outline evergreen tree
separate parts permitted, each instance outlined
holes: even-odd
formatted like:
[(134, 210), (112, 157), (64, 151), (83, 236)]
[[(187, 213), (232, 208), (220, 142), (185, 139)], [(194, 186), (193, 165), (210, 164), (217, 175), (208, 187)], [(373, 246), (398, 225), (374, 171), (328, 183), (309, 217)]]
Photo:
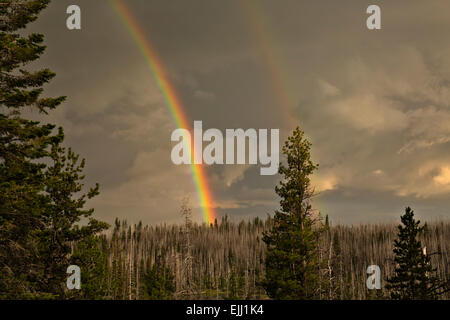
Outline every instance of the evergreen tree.
[(55, 108), (63, 101), (65, 97), (53, 98), (42, 98), (43, 85), (54, 77), (54, 73), (47, 69), (32, 72), (24, 70), (23, 66), (39, 58), (44, 53), (43, 34), (33, 34), (25, 37), (17, 32), (36, 19), (40, 11), (46, 7), (49, 1), (30, 1), (4, 0), (0, 6), (0, 154), (0, 298), (49, 298), (52, 294), (41, 292), (39, 283), (44, 271), (40, 266), (38, 249), (35, 241), (37, 232), (44, 227), (40, 218), (47, 199), (42, 193), (44, 186), (44, 173), (45, 165), (39, 160), (49, 155), (48, 147), (53, 143), (58, 143), (62, 138), (62, 134), (52, 135), (53, 125), (42, 125), (35, 121), (25, 119), (20, 115), (26, 106), (44, 113)]
[(76, 248), (71, 258), (71, 263), (79, 266), (81, 270), (81, 290), (73, 290), (68, 294), (68, 298), (96, 300), (103, 299), (108, 295), (107, 280), (107, 274), (108, 256), (106, 238), (92, 235), (77, 243)]
[(71, 151), (66, 154), (62, 144), (65, 136), (61, 127), (54, 133), (55, 126), (26, 119), (22, 113), (25, 108), (46, 114), (64, 101), (65, 97), (51, 98), (41, 97), (44, 85), (56, 75), (47, 69), (30, 72), (24, 69), (24, 66), (38, 59), (44, 52), (43, 35), (34, 33), (26, 36), (18, 32), (37, 19), (38, 15), (48, 4), (50, 0), (3, 0), (0, 6), (0, 178), (0, 298), (60, 298), (64, 296), (65, 271), (69, 264), (70, 242), (81, 240), (105, 228), (106, 224), (92, 219), (83, 227), (78, 226), (81, 217), (90, 218), (92, 210), (82, 210), (86, 197), (90, 198), (98, 193), (98, 186), (79, 198), (74, 198), (81, 190), (82, 170), (85, 162), (78, 164), (78, 156)]
[(311, 159), (310, 151), (311, 143), (304, 137), (304, 133), (297, 127), (293, 133), (286, 142), (282, 150), (287, 159), (287, 165), (280, 164), (279, 172), (284, 178), (276, 188), (276, 192), (280, 198), (281, 211), (276, 211), (272, 223), (271, 229), (264, 234), (263, 240), (267, 244), (266, 267), (266, 276), (263, 285), (268, 295), (275, 299), (313, 299), (318, 297), (319, 272), (321, 263), (318, 253), (318, 238), (321, 228), (314, 225), (321, 220), (314, 217), (310, 201), (314, 193), (310, 185), (310, 176), (318, 167)]
[(143, 282), (145, 287), (145, 298), (152, 300), (168, 300), (172, 299), (175, 292), (174, 276), (170, 269), (171, 268), (166, 267), (162, 261), (161, 257), (158, 257), (156, 263), (151, 266), (149, 262), (147, 270), (144, 276)]
[(402, 225), (398, 225), (398, 238), (394, 242), (395, 266), (394, 276), (389, 279), (386, 287), (390, 292), (392, 299), (413, 300), (422, 300), (435, 299), (448, 290), (448, 284), (442, 282), (435, 276), (436, 270), (432, 267), (430, 256), (424, 253), (421, 242), (416, 238), (424, 231), (424, 227), (420, 227), (420, 221), (415, 220), (413, 211), (410, 207), (406, 207), (405, 213), (401, 218)]
[[(45, 210), (41, 216), (45, 228), (38, 233), (40, 244), (40, 252), (41, 262), (44, 267), (44, 277), (41, 281), (44, 290), (57, 294), (60, 298), (64, 296), (66, 275), (65, 271), (71, 260), (71, 243), (88, 239), (97, 233), (107, 228), (107, 224), (92, 218), (94, 209), (83, 209), (87, 200), (99, 194), (98, 184), (86, 194), (81, 194), (83, 187), (82, 181), (85, 177), (82, 173), (85, 165), (84, 158), (79, 164), (79, 157), (70, 148), (66, 153), (66, 149), (57, 144), (52, 146), (51, 155), (52, 163), (45, 172), (45, 188), (47, 199)], [(79, 223), (82, 218), (88, 220), (87, 224), (80, 226)]]

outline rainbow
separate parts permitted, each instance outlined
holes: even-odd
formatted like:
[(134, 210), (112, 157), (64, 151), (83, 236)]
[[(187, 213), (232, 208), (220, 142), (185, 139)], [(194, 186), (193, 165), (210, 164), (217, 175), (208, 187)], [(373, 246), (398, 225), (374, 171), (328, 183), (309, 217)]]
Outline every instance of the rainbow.
[(291, 89), (287, 68), (283, 62), (284, 61), (281, 47), (275, 42), (276, 36), (272, 29), (270, 20), (265, 11), (260, 1), (256, 0), (244, 0), (238, 1), (241, 6), (244, 17), (248, 25), (253, 37), (256, 41), (261, 51), (263, 57), (265, 61), (265, 65), (270, 75), (270, 79), (277, 96), (278, 102), (278, 106), (282, 111), (285, 123), (289, 129), (294, 129), (297, 125), (296, 120), (293, 116), (292, 108), (295, 107), (295, 99)]
[[(122, 0), (109, 0), (146, 60), (147, 64), (155, 79), (162, 93), (175, 124), (179, 128), (183, 128), (193, 132), (190, 123), (184, 111), (183, 105), (178, 97), (174, 88), (169, 79), (163, 63), (158, 56), (156, 52), (132, 13)], [(201, 165), (191, 164), (190, 167), (192, 175), (197, 192), (198, 200), (202, 209), (204, 222), (208, 223), (213, 223), (216, 217), (213, 198), (210, 189), (205, 169)]]
[[(271, 76), (266, 79), (270, 79), (277, 95), (278, 105), (282, 112), (287, 129), (293, 130), (298, 124), (298, 119), (295, 118), (293, 109), (296, 105), (297, 99), (294, 94), (294, 90), (292, 86), (293, 81), (290, 80), (288, 69), (285, 64), (285, 59), (282, 51), (276, 40), (276, 35), (274, 31), (273, 25), (262, 2), (258, 0), (244, 0), (239, 2), (241, 6), (244, 18), (247, 23), (253, 39), (255, 39), (264, 60), (267, 71)], [(311, 199), (320, 212), (327, 212), (328, 208), (327, 203), (319, 196)]]

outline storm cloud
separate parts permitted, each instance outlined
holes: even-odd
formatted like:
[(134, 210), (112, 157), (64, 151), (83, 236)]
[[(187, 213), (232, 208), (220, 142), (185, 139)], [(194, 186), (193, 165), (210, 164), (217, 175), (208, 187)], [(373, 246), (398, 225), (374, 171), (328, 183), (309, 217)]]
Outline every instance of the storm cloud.
[[(240, 1), (173, 0), (169, 1), (125, 0), (163, 61), (191, 120), (202, 120), (204, 128), (279, 128), (283, 140), (292, 130), (286, 116), (301, 127), (312, 142), (313, 159), (321, 165), (313, 180), (317, 193), (315, 206), (337, 222), (385, 221), (398, 218), (405, 206), (413, 206), (421, 218), (449, 217), (450, 191), (450, 3), (446, 1), (376, 1), (382, 11), (382, 29), (371, 31), (366, 28), (366, 9), (372, 2), (359, 0), (333, 1), (249, 1), (245, 9)], [(138, 48), (108, 1), (59, 0), (53, 1), (29, 30), (45, 33), (48, 48), (42, 59), (31, 67), (50, 67), (58, 76), (46, 87), (48, 95), (68, 95), (68, 101), (44, 120), (64, 126), (70, 147), (87, 159), (87, 185), (100, 182), (101, 195), (90, 202), (99, 217), (111, 222), (116, 216), (134, 222), (156, 223), (180, 221), (179, 206), (183, 197), (190, 196), (196, 220), (201, 222), (201, 213), (189, 167), (174, 165), (170, 159), (172, 131), (176, 128), (155, 80)], [(237, 165), (212, 165), (207, 170), (218, 213), (236, 219), (272, 214), (279, 204), (274, 189), (280, 176), (259, 176), (259, 166)], [(65, 26), (66, 8), (73, 3), (79, 5), (82, 13), (82, 29), (69, 31)], [(282, 94), (291, 97), (291, 106), (279, 106)], [(255, 32), (259, 28), (264, 31), (262, 35)], [(276, 87), (276, 76), (282, 84)]]

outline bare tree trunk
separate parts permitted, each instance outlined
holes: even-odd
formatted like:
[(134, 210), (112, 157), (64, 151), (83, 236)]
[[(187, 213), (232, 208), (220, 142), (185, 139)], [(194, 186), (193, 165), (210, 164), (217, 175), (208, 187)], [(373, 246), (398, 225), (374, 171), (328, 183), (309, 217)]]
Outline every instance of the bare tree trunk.
[(331, 233), (330, 236), (330, 242), (328, 260), (328, 268), (329, 284), (328, 300), (333, 300), (334, 298), (333, 277), (332, 262), (333, 242), (331, 238)]

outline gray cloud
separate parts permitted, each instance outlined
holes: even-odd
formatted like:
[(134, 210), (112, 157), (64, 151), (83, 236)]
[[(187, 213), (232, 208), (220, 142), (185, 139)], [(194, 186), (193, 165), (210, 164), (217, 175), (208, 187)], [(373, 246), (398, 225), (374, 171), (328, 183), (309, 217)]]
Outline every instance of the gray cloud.
[[(365, 10), (371, 2), (358, 0), (317, 2), (292, 0), (251, 2), (262, 10), (268, 32), (261, 38), (255, 34), (252, 20), (240, 1), (175, 0), (171, 1), (126, 0), (162, 60), (191, 120), (202, 120), (204, 128), (280, 128), (283, 140), (289, 133), (286, 115), (300, 124), (313, 143), (313, 155), (320, 168), (313, 180), (319, 193), (316, 203), (320, 210), (340, 222), (377, 221), (397, 218), (404, 206), (412, 205), (426, 217), (449, 216), (450, 172), (450, 45), (448, 41), (450, 3), (439, 1), (377, 1), (382, 9), (382, 31), (368, 31), (365, 27)], [(64, 126), (68, 137), (67, 143), (86, 158), (88, 183), (101, 182), (102, 194), (92, 202), (99, 216), (111, 222), (115, 216), (152, 223), (179, 221), (178, 207), (183, 196), (190, 196), (197, 222), (202, 218), (188, 166), (177, 167), (170, 162), (170, 135), (175, 126), (162, 95), (138, 48), (107, 1), (55, 0), (31, 29), (46, 34), (47, 52), (36, 66), (49, 66), (58, 76), (47, 88), (48, 94), (69, 96), (68, 101), (50, 116), (50, 120)], [(207, 169), (218, 212), (236, 218), (265, 215), (276, 209), (278, 200), (273, 189), (280, 177), (259, 176), (259, 166), (212, 166)], [(65, 27), (65, 7), (77, 3), (82, 9), (82, 31), (68, 31)], [(279, 104), (279, 95), (269, 63), (281, 68), (284, 86), (280, 89), (293, 99), (290, 115)], [(273, 50), (275, 59), (268, 61), (263, 50)]]

